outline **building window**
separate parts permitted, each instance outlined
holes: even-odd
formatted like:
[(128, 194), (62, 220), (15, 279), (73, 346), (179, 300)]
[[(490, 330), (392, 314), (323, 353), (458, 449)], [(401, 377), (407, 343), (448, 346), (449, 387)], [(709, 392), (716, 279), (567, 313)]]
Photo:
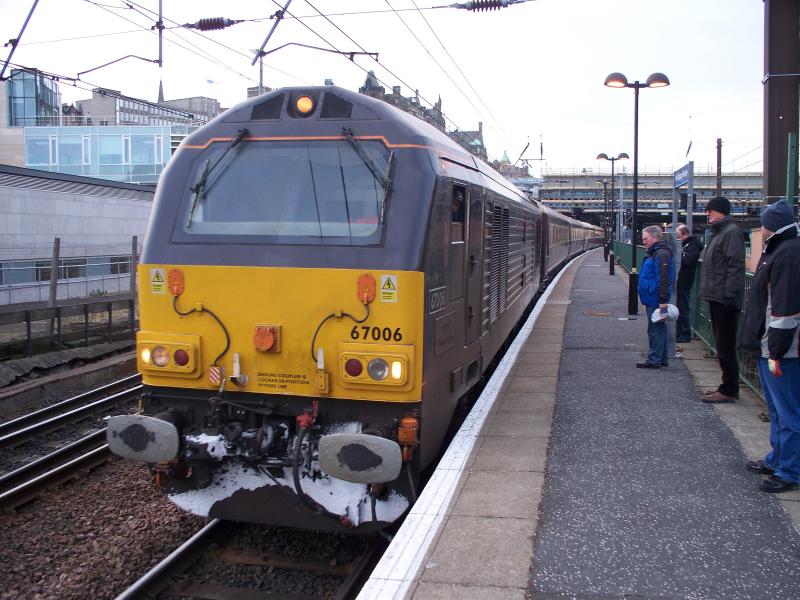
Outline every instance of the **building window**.
[(77, 165), (84, 164), (83, 158), (82, 139), (80, 136), (72, 135), (61, 135), (58, 139), (58, 151), (59, 163), (62, 165)]
[(131, 164), (131, 143), (130, 136), (122, 136), (123, 155), (122, 160), (123, 164)]
[(132, 163), (140, 165), (147, 164), (155, 164), (155, 159), (154, 136), (133, 135), (130, 141), (132, 152)]
[(162, 136), (155, 136), (154, 141), (154, 162), (159, 165), (163, 163), (163, 147), (162, 149), (163, 140)]
[(29, 138), (25, 140), (26, 155), (26, 165), (32, 166), (35, 165), (50, 165), (50, 157), (49, 140), (46, 138)]
[(82, 136), (82, 165), (91, 165), (91, 136)]
[(59, 275), (59, 279), (66, 279), (86, 277), (87, 258), (74, 258), (72, 259), (62, 259), (60, 262)]
[(126, 274), (130, 272), (130, 256), (113, 256), (109, 258), (109, 268), (110, 274)]
[(115, 135), (103, 135), (99, 137), (99, 160), (100, 164), (121, 164), (123, 159), (122, 142), (122, 137)]
[(49, 138), (49, 165), (58, 165), (58, 151), (57, 136), (51, 135)]
[(35, 281), (40, 282), (50, 281), (51, 277), (51, 269), (52, 263), (48, 260), (36, 260), (35, 263)]

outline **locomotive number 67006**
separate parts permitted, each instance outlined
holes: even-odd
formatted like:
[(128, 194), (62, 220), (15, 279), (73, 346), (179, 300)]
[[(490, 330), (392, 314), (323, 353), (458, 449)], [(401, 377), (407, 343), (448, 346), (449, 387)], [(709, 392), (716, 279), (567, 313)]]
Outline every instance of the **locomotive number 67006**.
[(402, 342), (403, 336), (401, 328), (380, 327), (360, 326), (354, 325), (350, 333), (350, 338), (354, 340), (370, 340), (374, 341), (397, 342)]

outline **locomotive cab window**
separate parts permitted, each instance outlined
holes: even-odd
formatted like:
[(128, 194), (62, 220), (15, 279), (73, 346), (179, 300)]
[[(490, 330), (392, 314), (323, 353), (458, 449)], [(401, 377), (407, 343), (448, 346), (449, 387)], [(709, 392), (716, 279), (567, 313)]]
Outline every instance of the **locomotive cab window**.
[(464, 227), (466, 207), (466, 189), (460, 186), (453, 186), (451, 209), (451, 242), (464, 242)]
[(349, 142), (341, 140), (275, 141), (244, 141), (238, 144), (215, 143), (196, 160), (183, 201), (183, 227), (175, 233), (176, 241), (285, 243), (289, 244), (372, 245), (380, 242), (390, 177), (391, 154), (383, 143), (374, 140)]

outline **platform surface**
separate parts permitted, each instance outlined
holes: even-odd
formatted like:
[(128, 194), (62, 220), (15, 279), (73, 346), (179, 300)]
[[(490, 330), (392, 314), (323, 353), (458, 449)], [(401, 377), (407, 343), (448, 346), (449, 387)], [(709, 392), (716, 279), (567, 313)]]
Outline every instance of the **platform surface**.
[(632, 320), (627, 314), (627, 272), (610, 276), (600, 250), (584, 254), (565, 269), (526, 326), (530, 333), (512, 344), (511, 360), (502, 362), (425, 490), (358, 599), (368, 599), (621, 599), (800, 599), (800, 490), (775, 495), (759, 491), (760, 476), (744, 469), (745, 460), (762, 458), (769, 448), (769, 426), (762, 401), (744, 386), (736, 404), (702, 404), (700, 394), (719, 385), (719, 367), (700, 340), (683, 345), (681, 356), (659, 371), (634, 368), (647, 352), (645, 310)]
[(759, 418), (765, 407), (746, 389), (736, 404), (710, 405), (699, 402), (700, 393), (717, 385), (719, 372), (716, 361), (703, 357), (705, 347), (698, 341), (685, 345), (683, 356), (660, 371), (634, 368), (648, 347), (643, 310), (636, 320), (627, 320), (627, 274), (609, 275), (601, 253), (593, 250), (566, 271), (548, 299), (505, 382), (478, 437), (458, 491), (423, 566), (405, 595), (416, 599), (631, 598), (800, 598), (800, 535), (793, 519), (800, 519), (800, 491), (775, 496), (758, 491), (759, 476), (742, 468), (747, 458), (761, 458), (768, 447), (768, 424)]

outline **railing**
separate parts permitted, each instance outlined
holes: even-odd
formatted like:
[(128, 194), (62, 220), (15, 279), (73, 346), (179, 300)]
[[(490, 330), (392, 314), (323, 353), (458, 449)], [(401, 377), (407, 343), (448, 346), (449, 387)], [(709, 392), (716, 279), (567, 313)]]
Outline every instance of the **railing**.
[[(710, 316), (708, 302), (701, 300), (698, 292), (700, 276), (702, 269), (702, 261), (697, 266), (694, 284), (691, 293), (690, 302), (692, 329), (695, 335), (709, 347), (711, 353), (716, 353), (716, 346)], [(740, 379), (763, 399), (763, 395), (755, 359), (751, 354), (737, 350), (740, 374)], [(631, 256), (631, 245), (615, 241), (614, 246), (615, 255), (620, 265), (630, 272)], [(745, 273), (745, 304), (740, 315), (740, 322), (737, 331), (737, 345), (738, 343), (738, 334), (741, 330), (741, 315), (745, 311), (748, 294), (752, 281), (752, 273)], [(645, 256), (645, 250), (642, 246), (638, 246), (637, 255), (638, 268), (641, 269), (641, 263)]]

